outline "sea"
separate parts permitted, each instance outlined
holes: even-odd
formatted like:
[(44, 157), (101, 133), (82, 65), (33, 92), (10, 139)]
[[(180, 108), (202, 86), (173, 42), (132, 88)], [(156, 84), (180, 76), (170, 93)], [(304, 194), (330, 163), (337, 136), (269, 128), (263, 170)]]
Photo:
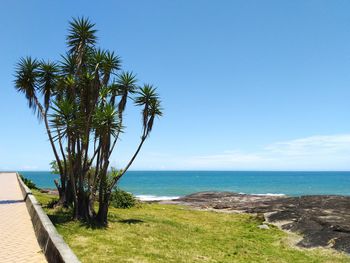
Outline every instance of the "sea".
[[(178, 197), (201, 191), (227, 191), (245, 194), (274, 195), (300, 196), (303, 195), (350, 195), (350, 172), (322, 172), (300, 171), (296, 172), (286, 171), (128, 171), (120, 181), (117, 187), (132, 193), (142, 200), (164, 200), (178, 198)], [(54, 179), (58, 179), (58, 175), (54, 175), (47, 171), (21, 171), (20, 173), (35, 183), (41, 188), (55, 188)]]

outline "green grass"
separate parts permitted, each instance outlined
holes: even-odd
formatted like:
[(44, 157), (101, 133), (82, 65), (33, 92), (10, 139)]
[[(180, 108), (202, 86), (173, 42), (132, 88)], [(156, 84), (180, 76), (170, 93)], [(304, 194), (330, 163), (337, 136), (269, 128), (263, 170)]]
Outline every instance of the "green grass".
[[(111, 208), (109, 216), (109, 227), (105, 229), (91, 227), (80, 222), (69, 220), (69, 211), (58, 209), (45, 209), (60, 233), (82, 262), (289, 262), (327, 262), (331, 263), (342, 262), (350, 262), (350, 258), (342, 254), (323, 249), (314, 249), (310, 250), (293, 248), (288, 243), (287, 234), (272, 226), (269, 230), (263, 230), (256, 227), (262, 222), (251, 216), (244, 214), (229, 214), (192, 210), (186, 207), (171, 205), (143, 204), (140, 206), (129, 209), (119, 209)], [(54, 197), (34, 191), (38, 201), (45, 205)]]

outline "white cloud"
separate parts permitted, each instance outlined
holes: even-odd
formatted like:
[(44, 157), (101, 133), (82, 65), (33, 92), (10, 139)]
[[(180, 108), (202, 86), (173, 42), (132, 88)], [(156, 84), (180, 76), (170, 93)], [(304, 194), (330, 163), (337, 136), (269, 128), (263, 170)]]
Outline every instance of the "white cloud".
[(313, 136), (305, 138), (288, 141), (275, 143), (266, 147), (266, 150), (275, 153), (279, 153), (287, 155), (295, 156), (316, 155), (325, 155), (345, 153), (349, 154), (350, 150), (350, 134), (346, 134), (342, 135), (322, 136)]
[[(350, 170), (350, 134), (339, 134), (335, 135), (322, 136), (318, 135), (290, 140), (277, 142), (266, 145), (254, 151), (244, 151), (237, 149), (204, 155), (188, 155), (142, 151), (131, 168), (135, 170), (240, 170)], [(8, 164), (5, 166), (0, 166), (0, 170), (49, 170), (48, 165), (43, 167), (35, 165), (33, 157), (29, 158), (26, 155), (25, 158), (19, 159), (13, 164)], [(125, 166), (133, 152), (122, 154), (122, 158), (112, 158), (111, 165), (115, 167), (121, 168)], [(19, 166), (17, 162), (27, 163), (29, 159), (34, 162), (25, 166)], [(51, 156), (43, 161), (40, 158), (41, 163), (49, 163)]]
[(148, 169), (148, 167), (153, 167), (157, 169), (169, 169), (216, 170), (350, 170), (350, 134), (340, 134), (342, 135), (318, 136), (312, 136), (293, 140), (278, 142), (270, 144), (255, 152), (244, 152), (237, 150), (209, 155), (189, 156), (173, 156), (157, 154), (148, 155), (145, 153), (134, 169)]

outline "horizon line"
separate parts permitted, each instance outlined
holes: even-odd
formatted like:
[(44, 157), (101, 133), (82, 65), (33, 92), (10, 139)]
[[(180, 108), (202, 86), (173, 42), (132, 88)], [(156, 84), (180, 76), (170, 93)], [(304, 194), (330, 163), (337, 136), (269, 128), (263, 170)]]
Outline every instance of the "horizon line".
[[(196, 169), (182, 169), (184, 170), (178, 169), (168, 169), (170, 170), (162, 169), (132, 169), (134, 170), (129, 170), (126, 172), (179, 172), (350, 172), (350, 170), (228, 170), (210, 169), (206, 170), (202, 169), (194, 170)], [(10, 171), (0, 170), (0, 172), (52, 172), (49, 170), (16, 170)]]

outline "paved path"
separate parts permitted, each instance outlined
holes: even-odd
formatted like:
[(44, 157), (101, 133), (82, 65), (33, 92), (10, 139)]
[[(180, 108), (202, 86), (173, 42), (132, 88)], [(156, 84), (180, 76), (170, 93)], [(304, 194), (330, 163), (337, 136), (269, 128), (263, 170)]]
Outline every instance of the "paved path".
[(14, 262), (19, 263), (23, 262), (28, 263), (35, 263), (46, 262), (45, 258), (37, 241), (29, 214), (26, 207), (15, 173), (0, 173), (0, 263), (5, 263)]

